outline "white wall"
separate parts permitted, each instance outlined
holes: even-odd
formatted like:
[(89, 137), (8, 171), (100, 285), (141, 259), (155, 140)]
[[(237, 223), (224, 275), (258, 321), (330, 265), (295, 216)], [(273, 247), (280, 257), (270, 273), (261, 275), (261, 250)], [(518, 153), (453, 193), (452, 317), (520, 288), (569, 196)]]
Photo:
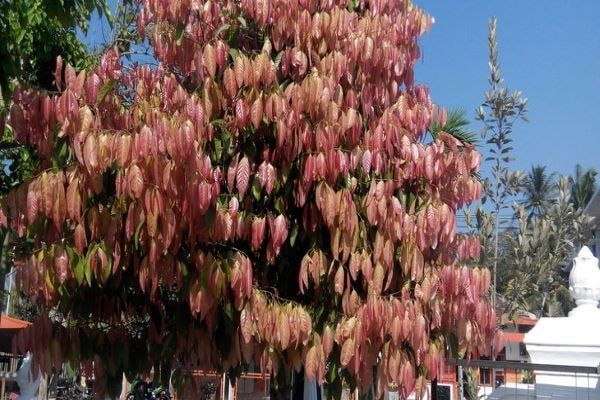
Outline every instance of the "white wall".
[(520, 352), (519, 343), (515, 342), (507, 342), (505, 346), (506, 354), (506, 360), (509, 361), (528, 361), (528, 357), (526, 355), (521, 357)]

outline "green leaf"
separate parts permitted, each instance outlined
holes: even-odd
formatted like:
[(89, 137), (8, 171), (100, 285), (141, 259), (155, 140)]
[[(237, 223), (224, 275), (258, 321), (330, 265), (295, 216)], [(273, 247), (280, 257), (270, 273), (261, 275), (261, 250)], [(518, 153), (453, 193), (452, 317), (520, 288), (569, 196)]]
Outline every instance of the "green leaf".
[(458, 355), (458, 341), (457, 337), (453, 334), (451, 332), (448, 337), (448, 343), (450, 348), (450, 352), (453, 357), (457, 357)]
[(216, 211), (215, 207), (209, 207), (205, 215), (204, 214), (205, 227), (207, 230), (211, 229), (214, 224), (216, 216)]
[(61, 139), (60, 144), (55, 149), (52, 159), (52, 164), (54, 168), (60, 168), (64, 166), (67, 160), (68, 149), (67, 142), (62, 140)]
[(99, 91), (98, 96), (96, 103), (99, 104), (103, 102), (105, 98), (111, 90), (113, 90), (117, 83), (117, 79), (110, 79), (109, 81), (105, 82)]
[(91, 270), (90, 265), (90, 258), (96, 250), (96, 247), (94, 246), (87, 253), (83, 267), (84, 267), (84, 277), (88, 284), (89, 285), (91, 286), (92, 282)]
[(282, 169), (281, 176), (281, 184), (284, 185), (286, 184), (292, 169), (292, 165), (287, 165)]
[(233, 327), (234, 321), (234, 315), (233, 308), (230, 302), (225, 302), (224, 307), (224, 315), (226, 324), (229, 328)]
[(423, 212), (427, 209), (432, 202), (431, 198), (427, 196), (426, 200), (418, 205), (418, 211)]
[(222, 144), (223, 150), (225, 155), (231, 156), (233, 151), (233, 149), (231, 145), (232, 141), (231, 134), (230, 132), (224, 129), (222, 129), (221, 139), (220, 140)]
[(233, 60), (234, 60), (239, 56), (239, 52), (238, 50), (234, 48), (230, 48), (229, 50), (229, 54), (232, 59)]
[(80, 257), (77, 257), (77, 262), (75, 263), (74, 274), (78, 285), (81, 285), (83, 281), (84, 277), (84, 259)]
[(284, 52), (282, 49), (276, 56), (274, 62), (275, 66), (278, 68), (281, 62), (282, 58), (284, 54)]
[(142, 217), (136, 229), (134, 236), (134, 245), (136, 250), (139, 249), (139, 240), (142, 228), (145, 222), (145, 217)]
[(289, 85), (291, 81), (288, 79), (284, 80), (279, 84), (279, 89), (282, 91)]
[(248, 27), (247, 22), (243, 16), (238, 16), (237, 19), (240, 23), (243, 28), (247, 28)]
[(325, 388), (326, 393), (326, 399), (332, 399), (330, 400), (339, 399), (342, 397), (342, 391), (343, 387), (342, 382), (342, 378), (339, 374), (338, 368), (334, 365), (330, 365), (327, 372), (327, 376)]
[(252, 191), (253, 195), (256, 200), (259, 200), (261, 196), (261, 192), (262, 190), (259, 179), (256, 176), (253, 180), (252, 187)]
[(290, 244), (293, 248), (295, 245), (295, 243), (298, 235), (299, 229), (299, 225), (294, 223), (291, 230), (290, 239)]
[(219, 139), (215, 139), (214, 145), (215, 151), (215, 161), (219, 162), (221, 159), (223, 149), (223, 145), (221, 140)]
[(106, 17), (108, 23), (111, 28), (113, 28), (115, 19), (114, 18), (110, 9), (110, 5), (109, 2), (103, 0), (100, 4), (96, 5), (100, 16), (103, 12)]
[(74, 265), (74, 273), (76, 280), (79, 285), (83, 282), (83, 259), (75, 252), (74, 248), (70, 246), (66, 246), (67, 254), (72, 265)]
[(231, 26), (230, 24), (224, 24), (220, 26), (214, 33), (215, 36), (218, 35), (224, 31), (228, 30), (232, 27)]
[(352, 0), (348, 5), (348, 11), (353, 12), (357, 9), (360, 3), (360, 0)]
[(107, 280), (110, 276), (112, 269), (112, 258), (107, 256), (107, 262), (103, 272), (105, 280)]
[(284, 204), (281, 198), (279, 196), (275, 202), (275, 209), (281, 214), (283, 214), (285, 210)]
[(185, 263), (181, 263), (181, 272), (183, 277), (187, 277), (188, 275), (188, 269), (186, 264)]
[(184, 37), (185, 27), (185, 25), (181, 22), (177, 24), (175, 31), (176, 44), (179, 45), (181, 44)]
[(54, 288), (55, 286), (53, 283), (49, 273), (46, 273), (44, 277), (44, 280), (47, 286), (51, 288)]

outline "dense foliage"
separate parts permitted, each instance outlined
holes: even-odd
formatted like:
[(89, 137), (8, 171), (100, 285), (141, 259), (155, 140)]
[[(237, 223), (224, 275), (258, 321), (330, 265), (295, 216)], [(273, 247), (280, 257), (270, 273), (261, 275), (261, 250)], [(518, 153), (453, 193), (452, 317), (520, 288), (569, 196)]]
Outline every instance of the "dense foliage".
[[(515, 122), (520, 120), (527, 121), (527, 99), (523, 99), (519, 90), (510, 93), (502, 79), (496, 37), (497, 25), (494, 17), (489, 24), (489, 43), (490, 90), (486, 92), (484, 102), (477, 112), (477, 119), (485, 125), (482, 135), (488, 147), (488, 157), (484, 160), (490, 163), (491, 180), (486, 180), (482, 204), (489, 200), (491, 211), (487, 212), (483, 205), (477, 208), (475, 222), (467, 212), (467, 225), (480, 240), (481, 248), (479, 263), (483, 265), (493, 265), (493, 303), (498, 293), (499, 301), (494, 308), (502, 313), (502, 320), (512, 319), (517, 312), (529, 312), (539, 316), (562, 316), (573, 306), (568, 290), (569, 265), (574, 254), (591, 235), (591, 218), (584, 214), (583, 210), (595, 191), (595, 170), (584, 171), (578, 164), (574, 177), (556, 179), (557, 173), (547, 173), (547, 166), (535, 165), (527, 172), (510, 170)], [(459, 138), (470, 136), (464, 130), (468, 122), (450, 125), (446, 131)]]
[[(112, 21), (107, 4), (104, 0), (13, 0), (0, 2), (0, 80), (0, 194), (4, 194), (28, 179), (38, 170), (37, 159), (34, 148), (15, 141), (11, 127), (5, 128), (5, 119), (10, 103), (12, 90), (19, 83), (27, 87), (33, 86), (48, 90), (54, 90), (52, 73), (55, 69), (55, 60), (59, 55), (80, 68), (91, 65), (93, 61), (84, 44), (77, 36), (76, 28), (86, 32), (93, 10), (97, 10), (100, 15), (106, 15), (108, 23)], [(0, 288), (4, 288), (4, 277), (12, 263), (14, 237), (9, 229), (0, 229)]]
[(0, 2), (0, 60), (0, 87), (4, 101), (8, 102), (12, 88), (16, 82), (27, 83), (47, 89), (52, 89), (51, 73), (54, 69), (56, 56), (61, 55), (73, 64), (77, 63), (83, 66), (89, 63), (85, 44), (77, 38), (75, 28), (86, 30), (93, 10), (97, 10), (101, 14), (110, 12), (105, 0), (13, 0)]
[(122, 374), (157, 371), (179, 383), (180, 367), (197, 366), (230, 371), (234, 376), (251, 361), (273, 374), (303, 367), (307, 377), (327, 382), (328, 393), (334, 395), (344, 381), (365, 391), (375, 382), (379, 394), (389, 385), (397, 385), (404, 397), (436, 376), (447, 352), (485, 354), (495, 336), (495, 314), (486, 298), (490, 279), (489, 270), (462, 266), (460, 261), (479, 258), (479, 240), (456, 233), (455, 210), (481, 197), (482, 188), (476, 176), (481, 157), (474, 147), (440, 131), (427, 143), (424, 134), (434, 118), (444, 127), (446, 111), (433, 105), (426, 87), (414, 85), (413, 67), (420, 54), (416, 39), (429, 28), (432, 19), (407, 0), (267, 0), (176, 2), (144, 0), (138, 17), (139, 34), (148, 36), (160, 66), (124, 68), (116, 50), (107, 51), (97, 68), (79, 72), (59, 60), (54, 79), (59, 92), (16, 90), (9, 121), (18, 141), (34, 146), (40, 159), (39, 174), (4, 197), (2, 209), (7, 222), (18, 234), (33, 238), (35, 251), (19, 271), (20, 286), (30, 297), (52, 311), (19, 336), (18, 350), (31, 350), (43, 371), (57, 370), (63, 360), (93, 366), (97, 390), (113, 392)]
[(0, 2), (0, 75), (0, 193), (5, 193), (10, 189), (30, 177), (37, 167), (35, 154), (28, 147), (16, 142), (10, 129), (5, 129), (5, 118), (14, 87), (19, 83), (28, 87), (33, 86), (48, 90), (54, 90), (52, 73), (55, 69), (55, 61), (58, 55), (80, 68), (91, 65), (94, 61), (89, 55), (85, 45), (76, 35), (76, 28), (86, 31), (93, 10), (98, 10), (101, 16), (107, 13), (108, 22), (112, 21), (107, 4), (104, 0), (70, 0), (66, 1), (52, 0), (45, 1), (37, 0), (14, 0)]
[[(515, 203), (514, 210), (515, 227), (504, 230), (501, 236), (500, 249), (502, 256), (499, 262), (499, 291), (502, 301), (502, 310), (508, 318), (520, 311), (526, 311), (539, 316), (564, 316), (574, 306), (568, 289), (569, 285), (568, 280), (572, 258), (591, 236), (593, 218), (583, 213), (583, 209), (575, 204), (571, 196), (574, 184), (569, 185), (570, 178), (561, 177), (558, 181), (539, 179), (539, 170), (544, 173), (543, 167), (535, 166), (525, 179), (524, 186), (524, 196)], [(543, 212), (530, 214), (532, 199), (545, 206)], [(543, 190), (533, 190), (536, 196), (532, 196), (531, 185), (536, 176), (544, 185), (536, 184), (537, 189), (547, 187)], [(481, 232), (490, 231), (490, 222), (483, 221)]]

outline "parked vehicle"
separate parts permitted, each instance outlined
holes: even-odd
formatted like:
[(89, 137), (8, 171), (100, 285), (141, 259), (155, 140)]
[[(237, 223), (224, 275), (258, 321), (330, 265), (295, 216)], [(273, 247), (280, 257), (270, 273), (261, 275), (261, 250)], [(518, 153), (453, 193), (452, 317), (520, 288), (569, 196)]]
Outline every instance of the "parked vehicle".
[(172, 398), (169, 390), (161, 386), (154, 387), (152, 383), (149, 383), (143, 380), (138, 379), (133, 382), (131, 387), (127, 395), (127, 400), (171, 400)]
[(93, 390), (91, 385), (87, 387), (83, 387), (76, 381), (72, 379), (59, 378), (56, 386), (56, 400), (68, 400), (93, 399)]

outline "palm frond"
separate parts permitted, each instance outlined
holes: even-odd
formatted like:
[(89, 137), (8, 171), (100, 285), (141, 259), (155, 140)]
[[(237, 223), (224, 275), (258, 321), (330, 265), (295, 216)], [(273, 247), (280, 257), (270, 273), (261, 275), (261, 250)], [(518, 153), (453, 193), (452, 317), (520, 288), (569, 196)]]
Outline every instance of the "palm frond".
[(445, 124), (443, 126), (437, 118), (434, 118), (428, 129), (429, 132), (434, 139), (436, 139), (442, 131), (454, 137), (458, 140), (466, 144), (477, 145), (478, 143), (477, 135), (468, 129), (470, 123), (466, 115), (466, 111), (463, 109), (457, 108), (459, 109), (452, 109), (448, 112)]
[(547, 174), (546, 170), (547, 166), (537, 165), (533, 165), (524, 180), (523, 191), (524, 199), (520, 202), (529, 213), (529, 219), (539, 216), (545, 213), (548, 208), (555, 200), (557, 190), (556, 181), (556, 173)]
[(591, 199), (596, 190), (596, 179), (597, 171), (592, 168), (584, 171), (583, 167), (578, 163), (575, 168), (575, 175), (569, 178), (569, 182), (571, 186), (571, 200), (575, 208), (579, 209), (585, 207)]

